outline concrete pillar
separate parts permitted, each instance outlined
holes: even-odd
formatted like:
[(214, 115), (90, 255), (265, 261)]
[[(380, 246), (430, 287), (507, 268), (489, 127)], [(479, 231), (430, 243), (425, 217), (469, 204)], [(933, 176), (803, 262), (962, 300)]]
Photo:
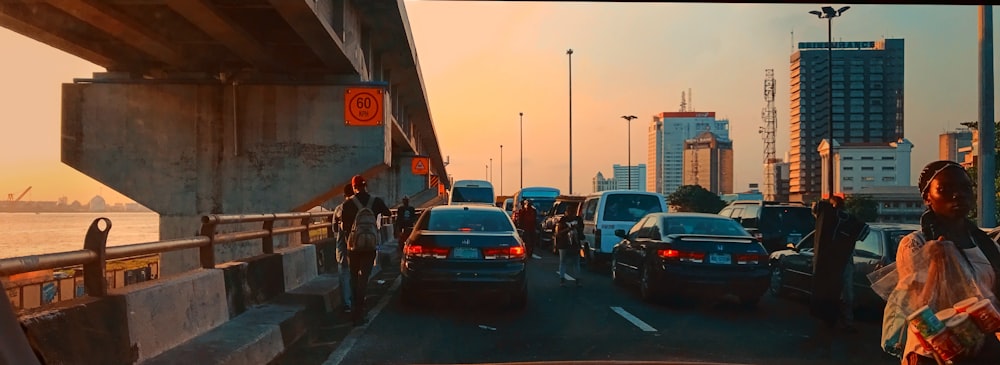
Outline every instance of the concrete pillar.
[[(365, 171), (376, 171), (392, 164), (389, 123), (373, 127), (346, 126), (344, 120), (344, 96), (346, 85), (326, 85), (222, 84), (215, 82), (175, 84), (104, 80), (98, 83), (65, 84), (63, 88), (62, 161), (161, 214), (160, 239), (194, 236), (200, 228), (199, 216), (212, 213), (244, 214), (288, 211), (327, 193), (349, 180), (352, 175)], [(196, 249), (164, 254), (160, 273), (167, 275), (198, 267)], [(223, 262), (260, 252), (259, 243), (216, 247), (217, 262)]]

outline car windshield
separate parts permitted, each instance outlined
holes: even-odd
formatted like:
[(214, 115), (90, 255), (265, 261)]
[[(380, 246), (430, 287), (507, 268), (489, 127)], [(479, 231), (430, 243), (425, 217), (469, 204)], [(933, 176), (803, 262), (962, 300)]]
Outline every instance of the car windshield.
[(899, 244), (903, 237), (913, 232), (912, 230), (886, 230), (884, 236), (888, 243), (889, 253), (890, 254), (886, 255), (894, 260), (897, 249)]
[(536, 211), (540, 213), (540, 215), (551, 210), (555, 202), (555, 199), (541, 198), (531, 198), (532, 205), (535, 207)]
[(641, 218), (650, 213), (662, 212), (661, 202), (661, 198), (653, 195), (643, 194), (607, 194), (603, 219), (609, 221), (637, 222)]
[(794, 232), (804, 234), (809, 232), (815, 228), (815, 219), (810, 209), (805, 207), (774, 207), (764, 206), (761, 212), (758, 227), (762, 232), (773, 233), (787, 233)]
[(489, 232), (513, 232), (514, 228), (510, 220), (507, 215), (500, 211), (462, 210), (454, 209), (456, 210), (431, 210), (426, 219), (422, 219), (421, 224), (418, 229), (432, 231)]
[(731, 219), (721, 219), (705, 217), (673, 217), (661, 219), (662, 224), (666, 229), (666, 234), (688, 234), (711, 235), (741, 236), (750, 237), (749, 233), (738, 223)]
[(456, 187), (452, 189), (452, 202), (494, 202), (493, 189), (486, 187)]

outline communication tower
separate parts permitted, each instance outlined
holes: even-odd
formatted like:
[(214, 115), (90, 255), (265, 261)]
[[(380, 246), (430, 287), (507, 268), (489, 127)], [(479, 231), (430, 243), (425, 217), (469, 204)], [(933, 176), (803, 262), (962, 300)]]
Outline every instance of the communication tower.
[(765, 69), (764, 92), (764, 97), (766, 104), (762, 111), (762, 119), (765, 125), (758, 130), (764, 141), (764, 174), (763, 178), (764, 182), (764, 196), (765, 200), (775, 200), (776, 194), (774, 182), (776, 178), (773, 165), (777, 162), (776, 155), (775, 138), (777, 117), (775, 103), (775, 81), (773, 69)]

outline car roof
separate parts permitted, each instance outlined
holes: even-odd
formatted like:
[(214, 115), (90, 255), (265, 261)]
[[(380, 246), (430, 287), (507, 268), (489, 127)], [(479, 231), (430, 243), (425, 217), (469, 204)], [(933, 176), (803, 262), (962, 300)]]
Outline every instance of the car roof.
[(716, 214), (707, 213), (687, 212), (658, 212), (656, 213), (649, 213), (648, 216), (657, 216), (667, 218), (707, 218), (716, 219), (731, 220), (731, 218), (723, 216)]
[(633, 194), (642, 195), (659, 196), (663, 196), (660, 194), (655, 192), (651, 192), (631, 190), (607, 190), (604, 191), (593, 193), (587, 196), (587, 198), (600, 197), (607, 195), (618, 194)]
[(773, 201), (751, 200), (736, 200), (729, 203), (730, 206), (735, 205), (743, 204), (744, 205), (752, 205), (775, 206), (783, 206), (804, 207), (808, 208), (804, 203), (798, 202), (783, 202)]
[(504, 210), (491, 204), (463, 204), (461, 205), (443, 205), (433, 206), (426, 209), (436, 211), (495, 211), (499, 212), (504, 213)]

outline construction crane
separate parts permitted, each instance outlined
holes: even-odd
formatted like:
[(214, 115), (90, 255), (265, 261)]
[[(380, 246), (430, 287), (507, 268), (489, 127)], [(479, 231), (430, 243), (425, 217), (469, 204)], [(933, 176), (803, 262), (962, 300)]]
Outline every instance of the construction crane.
[(32, 188), (32, 186), (28, 186), (15, 200), (13, 193), (8, 194), (8, 200), (10, 201), (17, 202), (21, 200)]

